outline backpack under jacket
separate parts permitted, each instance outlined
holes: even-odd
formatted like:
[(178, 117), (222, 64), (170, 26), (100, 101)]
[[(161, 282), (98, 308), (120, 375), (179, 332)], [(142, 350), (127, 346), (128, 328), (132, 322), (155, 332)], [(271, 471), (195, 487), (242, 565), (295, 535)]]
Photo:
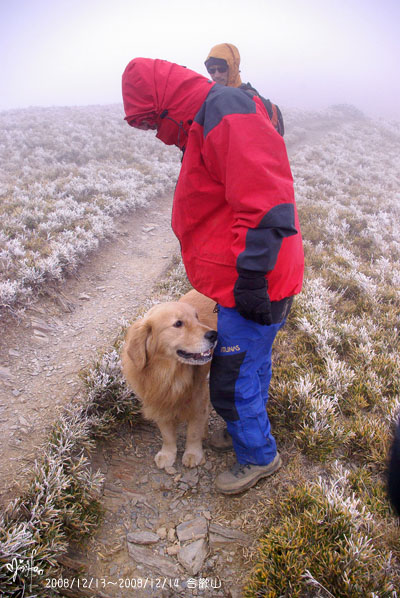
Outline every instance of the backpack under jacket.
[(284, 124), (282, 114), (278, 106), (262, 96), (259, 93), (250, 83), (240, 85), (239, 89), (244, 90), (249, 96), (257, 95), (262, 101), (266, 109), (272, 124), (279, 134), (283, 137), (284, 135)]

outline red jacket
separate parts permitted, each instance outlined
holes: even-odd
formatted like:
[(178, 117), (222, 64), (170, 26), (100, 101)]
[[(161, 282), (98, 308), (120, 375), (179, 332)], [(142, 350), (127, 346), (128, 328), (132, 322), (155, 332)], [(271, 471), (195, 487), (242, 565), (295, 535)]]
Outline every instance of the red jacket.
[(301, 292), (304, 262), (301, 236), (294, 196), (293, 181), (283, 138), (273, 128), (263, 103), (257, 96), (250, 97), (240, 89), (221, 86), (192, 71), (166, 61), (138, 58), (129, 63), (123, 75), (122, 85), (126, 119), (131, 126), (139, 126), (143, 119), (157, 127), (157, 137), (166, 143), (178, 145), (184, 152), (181, 170), (174, 197), (172, 219), (173, 229), (181, 244), (182, 256), (188, 277), (194, 288), (226, 307), (235, 307), (233, 289), (240, 270), (262, 273), (268, 279), (268, 291), (272, 301), (277, 301)]

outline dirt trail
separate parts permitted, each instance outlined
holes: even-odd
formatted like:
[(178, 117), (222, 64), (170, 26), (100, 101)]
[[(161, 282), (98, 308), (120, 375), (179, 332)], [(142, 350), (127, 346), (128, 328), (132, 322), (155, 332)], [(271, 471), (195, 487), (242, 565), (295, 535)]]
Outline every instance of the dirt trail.
[[(204, 598), (240, 598), (262, 528), (260, 522), (265, 522), (265, 499), (273, 500), (290, 478), (296, 478), (301, 464), (295, 463), (287, 450), (281, 452), (285, 466), (271, 479), (263, 480), (243, 495), (230, 497), (221, 495), (214, 489), (214, 479), (217, 474), (231, 465), (234, 460), (233, 452), (218, 454), (205, 444), (206, 464), (190, 470), (182, 465), (181, 460), (184, 449), (184, 429), (180, 430), (177, 462), (168, 471), (156, 469), (154, 457), (161, 445), (159, 430), (154, 426), (144, 422), (121, 432), (120, 437), (99, 447), (93, 465), (105, 475), (102, 504), (105, 510), (104, 523), (86, 547), (76, 549), (70, 548), (68, 564), (84, 565), (84, 574), (72, 573), (72, 579), (84, 589), (91, 588), (99, 598), (164, 598), (200, 596)], [(222, 421), (212, 412), (209, 427), (211, 433)]]
[[(130, 432), (121, 429), (119, 439), (102, 444), (94, 458), (94, 466), (104, 473), (103, 501), (106, 512), (104, 523), (86, 549), (70, 551), (71, 562), (84, 563), (86, 574), (78, 578), (82, 588), (96, 590), (96, 596), (124, 597), (129, 596), (194, 596), (235, 598), (242, 596), (241, 577), (246, 575), (250, 566), (250, 556), (265, 517), (259, 505), (280, 492), (291, 477), (295, 478), (301, 464), (293, 462), (288, 450), (281, 452), (285, 467), (270, 480), (263, 481), (242, 496), (230, 499), (217, 494), (213, 486), (214, 476), (232, 463), (233, 454), (221, 455), (206, 448), (207, 464), (189, 471), (181, 465), (182, 446), (176, 465), (168, 473), (155, 468), (154, 457), (160, 445), (159, 433), (155, 426), (143, 423)], [(27, 312), (20, 324), (9, 323), (0, 343), (0, 504), (19, 493), (23, 470), (33, 461), (37, 445), (46, 438), (46, 431), (56, 418), (58, 410), (78, 393), (80, 384), (78, 374), (81, 368), (92, 363), (99, 350), (108, 349), (120, 330), (122, 319), (129, 320), (133, 312), (149, 295), (154, 285), (179, 249), (170, 225), (171, 197), (152, 202), (150, 209), (138, 211), (119, 220), (114, 241), (104, 244), (79, 271), (79, 276), (66, 282), (54, 299), (43, 300)], [(288, 147), (289, 157), (306, 143), (317, 142), (335, 123), (298, 123), (308, 130), (299, 134)], [(214, 413), (209, 426), (214, 429), (221, 423)]]
[[(189, 470), (181, 464), (185, 430), (181, 430), (177, 462), (169, 471), (158, 470), (154, 463), (154, 457), (161, 445), (159, 430), (150, 424), (142, 423), (130, 431), (121, 432), (120, 438), (99, 448), (94, 464), (104, 474), (103, 503), (106, 518), (98, 532), (84, 549), (70, 550), (71, 563), (84, 564), (85, 574), (74, 579), (93, 588), (99, 597), (122, 598), (135, 595), (139, 598), (151, 598), (202, 596), (206, 598), (240, 598), (243, 594), (243, 586), (251, 568), (258, 537), (261, 532), (260, 521), (265, 521), (265, 503), (281, 493), (290, 479), (296, 479), (303, 464), (296, 462), (289, 447), (280, 448), (284, 466), (272, 479), (263, 480), (243, 495), (236, 497), (221, 496), (214, 488), (214, 477), (233, 463), (235, 455), (216, 453), (205, 444), (206, 465)], [(298, 125), (305, 128), (288, 145), (289, 156), (306, 144), (317, 142), (326, 131), (338, 125), (331, 122), (316, 123), (307, 120)], [(223, 424), (220, 418), (212, 411), (209, 426), (210, 432)]]
[[(153, 200), (150, 207), (120, 218), (116, 224), (115, 238), (110, 242), (103, 242), (100, 247), (79, 270), (77, 276), (69, 278), (52, 298), (42, 299), (27, 311), (20, 322), (1, 322), (0, 347), (0, 505), (18, 494), (22, 471), (32, 463), (38, 445), (46, 436), (46, 430), (56, 418), (57, 409), (69, 402), (79, 391), (79, 370), (92, 362), (98, 350), (107, 349), (120, 330), (122, 319), (130, 319), (130, 315), (149, 294), (155, 282), (179, 248), (170, 226), (172, 197)], [(306, 143), (317, 141), (325, 132), (340, 124), (328, 120), (316, 121), (311, 118), (296, 124), (303, 130), (288, 146), (289, 156)]]
[(20, 322), (10, 321), (4, 326), (0, 339), (0, 504), (4, 504), (11, 498), (17, 496), (25, 477), (22, 473), (32, 462), (37, 452), (37, 446), (45, 440), (47, 430), (56, 419), (58, 411), (76, 395), (80, 387), (79, 372), (81, 368), (91, 364), (99, 350), (108, 349), (120, 331), (122, 319), (130, 320), (135, 309), (148, 297), (155, 282), (163, 273), (178, 250), (178, 244), (170, 226), (172, 197), (165, 197), (152, 201), (150, 208), (138, 210), (119, 219), (117, 223), (115, 237), (111, 242), (102, 242), (100, 247), (79, 270), (77, 275), (68, 279), (51, 298), (42, 299), (25, 313)]

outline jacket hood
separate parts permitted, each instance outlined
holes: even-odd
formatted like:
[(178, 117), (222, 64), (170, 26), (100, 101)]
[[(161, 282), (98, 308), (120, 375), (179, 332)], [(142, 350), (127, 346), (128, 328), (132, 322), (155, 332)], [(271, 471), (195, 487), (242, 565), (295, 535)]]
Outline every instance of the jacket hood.
[(228, 66), (228, 81), (227, 86), (234, 87), (239, 87), (242, 83), (239, 73), (240, 61), (240, 55), (238, 49), (233, 44), (223, 43), (213, 47), (209, 53), (205, 62), (210, 58), (216, 58), (225, 60)]
[(168, 145), (176, 145), (182, 149), (185, 145), (188, 132), (194, 118), (204, 101), (214, 83), (197, 73), (180, 65), (159, 59), (135, 58), (127, 66), (122, 77), (122, 91), (126, 120), (131, 126), (140, 128), (140, 123), (144, 120), (157, 129), (157, 137)]

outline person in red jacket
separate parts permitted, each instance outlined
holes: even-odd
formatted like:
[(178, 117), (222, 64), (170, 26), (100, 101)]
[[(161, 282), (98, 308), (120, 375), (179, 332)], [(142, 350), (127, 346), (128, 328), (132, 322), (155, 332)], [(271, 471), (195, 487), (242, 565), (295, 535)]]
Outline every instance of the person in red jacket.
[(215, 409), (227, 424), (227, 444), (233, 445), (237, 461), (230, 469), (218, 475), (215, 482), (217, 490), (226, 494), (236, 494), (253, 486), (258, 480), (275, 472), (282, 464), (271, 430), (266, 409), (271, 371), (271, 355), (273, 340), (285, 321), (293, 298), (301, 290), (304, 265), (302, 243), (294, 195), (293, 182), (284, 141), (272, 125), (261, 99), (244, 94), (241, 90), (216, 84), (195, 72), (165, 60), (137, 58), (128, 63), (122, 78), (123, 101), (128, 124), (136, 128), (157, 130), (156, 137), (168, 145), (177, 145), (183, 152), (182, 164), (174, 196), (171, 226), (180, 242), (183, 262), (192, 287), (218, 303), (218, 343), (214, 353), (210, 375), (210, 398)]

